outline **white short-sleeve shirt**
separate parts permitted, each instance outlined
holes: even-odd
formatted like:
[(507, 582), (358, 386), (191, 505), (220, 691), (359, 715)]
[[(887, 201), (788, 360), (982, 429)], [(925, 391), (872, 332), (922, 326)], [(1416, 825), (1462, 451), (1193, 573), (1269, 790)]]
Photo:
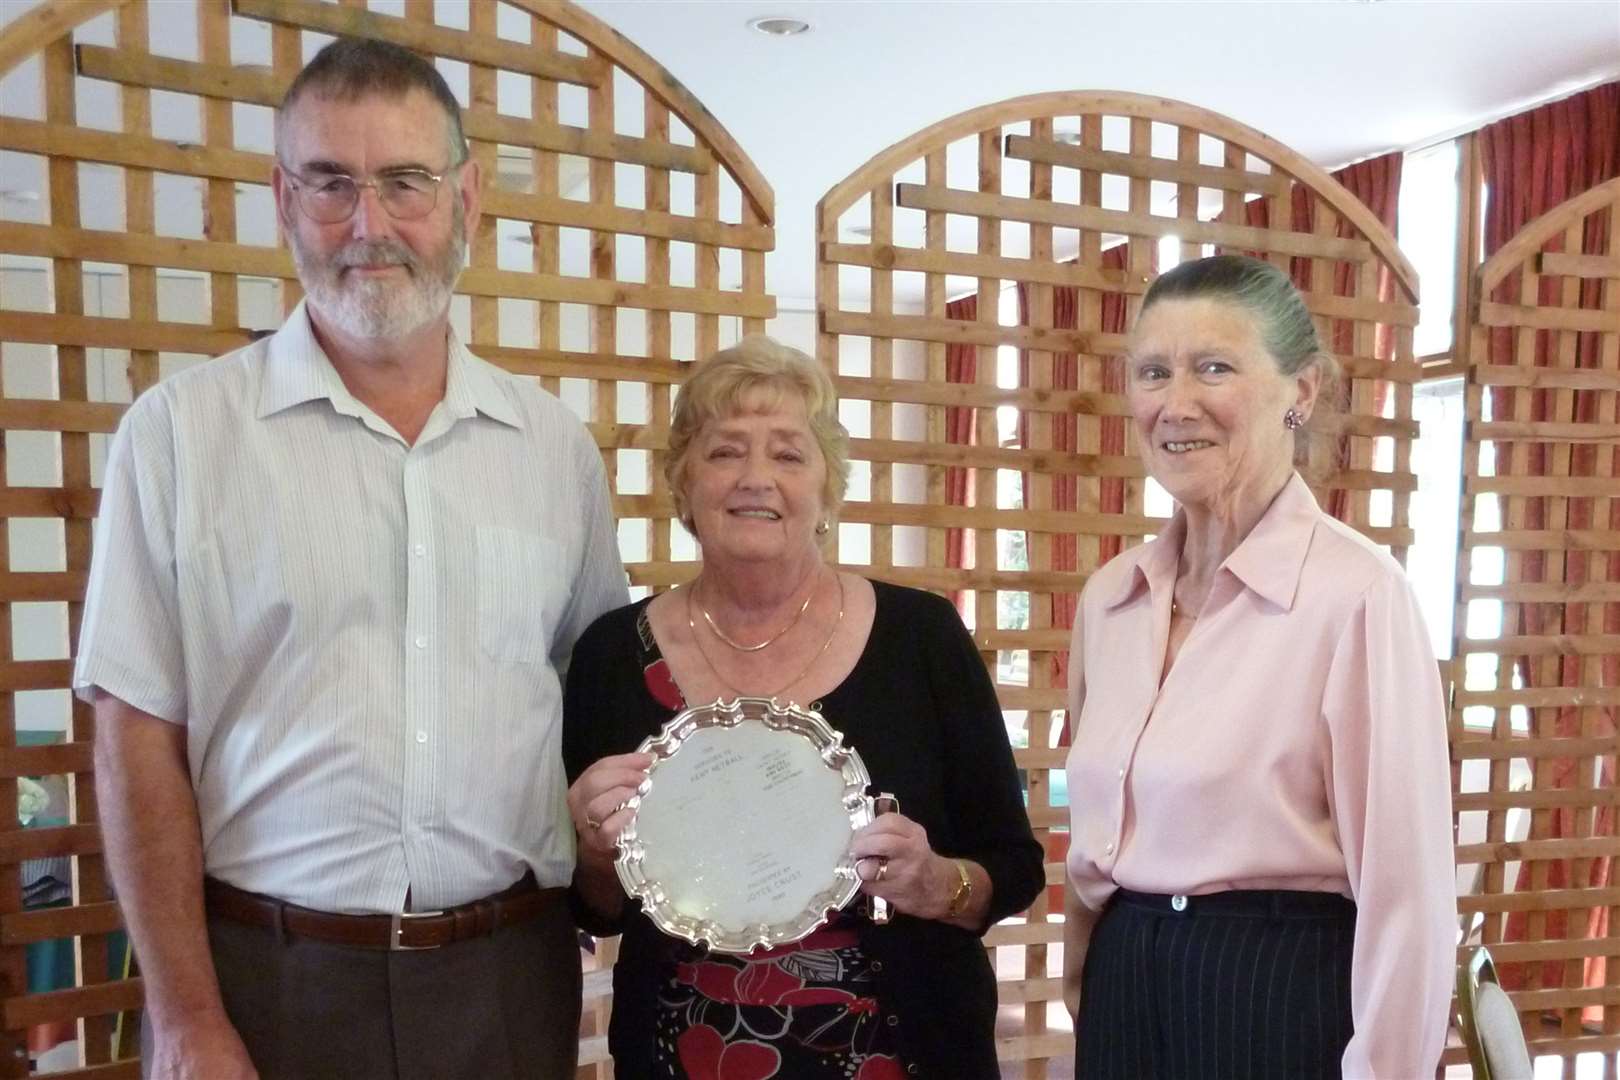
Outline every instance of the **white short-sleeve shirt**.
[(475, 357), (451, 335), (446, 392), (413, 446), (348, 391), (314, 337), (302, 304), (275, 335), (159, 383), (129, 409), (110, 448), (74, 682), (82, 696), (94, 685), (146, 712), (185, 726), (207, 873), (243, 888), (328, 912), (399, 912), (408, 889), (418, 911), (453, 905), (496, 892), (532, 868), (543, 886), (566, 884), (575, 861), (560, 752), (561, 680), (573, 643), (594, 617), (628, 600), (601, 459), (584, 426), (554, 396)]

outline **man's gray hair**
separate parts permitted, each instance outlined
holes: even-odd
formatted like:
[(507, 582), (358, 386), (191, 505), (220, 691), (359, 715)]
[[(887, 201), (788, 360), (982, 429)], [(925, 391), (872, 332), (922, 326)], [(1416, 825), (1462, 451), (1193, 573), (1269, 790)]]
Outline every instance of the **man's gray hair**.
[(294, 105), (306, 95), (348, 102), (370, 95), (401, 99), (413, 90), (421, 90), (432, 96), (446, 113), (450, 167), (465, 161), (468, 152), (461, 124), (460, 106), (441, 74), (430, 61), (399, 45), (379, 40), (343, 37), (328, 44), (298, 73), (283, 99), (277, 118), (277, 153), (285, 165), (290, 165), (282, 154), (285, 121)]

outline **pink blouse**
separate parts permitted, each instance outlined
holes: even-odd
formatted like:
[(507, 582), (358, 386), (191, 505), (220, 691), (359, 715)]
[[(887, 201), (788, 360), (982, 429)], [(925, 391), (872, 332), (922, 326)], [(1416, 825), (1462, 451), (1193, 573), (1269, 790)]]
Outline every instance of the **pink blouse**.
[(1162, 894), (1203, 894), (1239, 888), (1337, 891), (1358, 904), (1351, 987), (1355, 1034), (1342, 1059), (1346, 1078), (1432, 1077), (1445, 1041), (1457, 935), (1445, 709), (1436, 664), (1415, 598), (1397, 562), (1357, 532), (1320, 511), (1307, 485), (1296, 474), (1217, 573), (1208, 602), (1159, 687), (1185, 519), (1178, 513), (1158, 538), (1114, 558), (1086, 583), (1072, 645), (1076, 664), (1070, 702), (1074, 742), (1066, 763), (1072, 830), (1067, 872), (1083, 904), (1099, 911), (1117, 887)]

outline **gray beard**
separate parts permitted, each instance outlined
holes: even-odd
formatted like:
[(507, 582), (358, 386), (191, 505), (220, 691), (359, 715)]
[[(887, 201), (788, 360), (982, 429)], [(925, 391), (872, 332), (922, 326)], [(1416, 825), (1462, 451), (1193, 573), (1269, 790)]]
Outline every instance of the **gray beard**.
[[(310, 303), (334, 329), (352, 337), (369, 340), (398, 340), (423, 328), (446, 312), (465, 258), (465, 227), (460, 205), (455, 206), (451, 235), (440, 258), (425, 262), (396, 240), (354, 241), (327, 257), (304, 249), (295, 231), (288, 234), (295, 266)], [(345, 281), (343, 271), (352, 265), (391, 263), (404, 266), (409, 276), (405, 283), (354, 278)]]

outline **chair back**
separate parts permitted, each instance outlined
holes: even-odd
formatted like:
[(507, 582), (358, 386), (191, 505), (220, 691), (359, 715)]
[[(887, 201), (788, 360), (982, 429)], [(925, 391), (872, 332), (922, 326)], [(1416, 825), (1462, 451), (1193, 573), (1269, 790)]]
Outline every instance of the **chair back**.
[(1533, 1068), (1520, 1019), (1509, 997), (1500, 985), (1488, 949), (1482, 946), (1473, 951), (1465, 962), (1459, 965), (1457, 983), (1459, 1024), (1476, 1080), (1533, 1080)]

